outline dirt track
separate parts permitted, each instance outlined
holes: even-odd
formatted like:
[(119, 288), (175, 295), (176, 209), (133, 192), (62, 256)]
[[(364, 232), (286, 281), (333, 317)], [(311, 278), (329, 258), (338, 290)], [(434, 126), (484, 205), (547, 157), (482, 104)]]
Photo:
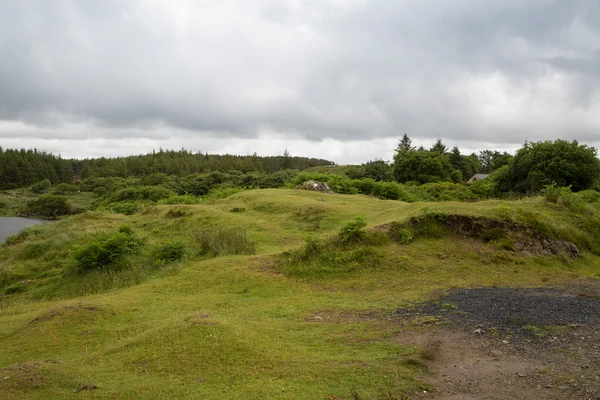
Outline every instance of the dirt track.
[(561, 288), (549, 289), (482, 288), (452, 291), (438, 301), (420, 305), (408, 310), (399, 310), (395, 313), (402, 318), (430, 316), (439, 318), (437, 325), (418, 327), (416, 332), (405, 332), (397, 340), (406, 342), (416, 342), (429, 356), (428, 365), (433, 374), (421, 377), (437, 389), (431, 393), (414, 393), (414, 398), (457, 399), (600, 399), (600, 295), (600, 282), (595, 281), (567, 285)]

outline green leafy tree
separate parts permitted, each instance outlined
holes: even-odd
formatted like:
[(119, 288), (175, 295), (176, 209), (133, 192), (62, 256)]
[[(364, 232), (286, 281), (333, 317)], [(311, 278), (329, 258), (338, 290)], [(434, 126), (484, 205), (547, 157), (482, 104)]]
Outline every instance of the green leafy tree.
[(363, 166), (365, 173), (365, 177), (373, 179), (378, 182), (385, 181), (393, 181), (393, 176), (392, 169), (388, 163), (380, 159), (367, 162)]
[(597, 157), (597, 152), (595, 148), (584, 145), (579, 145), (577, 141), (569, 142), (561, 139), (554, 141), (534, 142), (528, 143), (522, 147), (508, 165), (500, 169), (505, 171), (496, 178), (503, 191), (511, 190), (521, 192), (538, 192), (546, 185), (555, 184), (559, 186), (571, 186), (573, 191), (583, 190), (591, 187), (600, 177), (600, 161)]
[[(428, 182), (453, 181), (453, 170), (455, 171), (447, 157), (436, 152), (426, 151), (412, 151), (410, 152), (398, 152), (395, 157), (394, 162), (394, 177), (399, 182), (417, 182), (422, 184)], [(454, 179), (456, 179), (456, 174), (454, 174)]]

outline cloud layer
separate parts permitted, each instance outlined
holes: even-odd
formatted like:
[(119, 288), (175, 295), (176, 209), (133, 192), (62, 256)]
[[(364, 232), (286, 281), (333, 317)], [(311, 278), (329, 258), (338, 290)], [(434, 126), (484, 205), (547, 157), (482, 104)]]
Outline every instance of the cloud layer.
[[(563, 138), (600, 145), (600, 3), (594, 0), (415, 1), (357, 0), (224, 0), (217, 1), (81, 0), (0, 1), (0, 146), (44, 147), (73, 157), (140, 153), (156, 147), (197, 146), (204, 151), (236, 151), (280, 154), (286, 146), (343, 162), (360, 162), (377, 157), (390, 158), (389, 145), (405, 132), (423, 144), (439, 137), (465, 149), (518, 147), (523, 141)], [(314, 141), (337, 149), (315, 151)], [(106, 155), (98, 143), (107, 143), (112, 152)]]

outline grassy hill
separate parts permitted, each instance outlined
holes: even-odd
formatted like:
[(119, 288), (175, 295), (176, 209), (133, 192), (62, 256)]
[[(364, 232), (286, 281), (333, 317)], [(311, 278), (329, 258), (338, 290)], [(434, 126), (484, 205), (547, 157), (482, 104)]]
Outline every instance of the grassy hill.
[[(434, 298), (452, 288), (490, 286), (536, 287), (576, 279), (599, 279), (599, 203), (575, 211), (537, 197), (516, 201), (413, 203), (380, 200), (360, 195), (330, 195), (297, 190), (249, 190), (206, 204), (148, 206), (135, 215), (89, 212), (24, 230), (0, 248), (0, 399), (134, 398), (263, 399), (349, 399), (358, 392), (364, 398), (396, 398), (430, 388), (421, 378), (426, 368), (423, 349), (401, 342), (401, 332), (418, 331), (429, 322), (426, 317), (405, 322), (393, 317), (394, 309)], [(533, 251), (531, 240), (570, 240), (583, 252), (582, 259)], [(104, 251), (115, 256), (107, 261), (96, 256)], [(527, 252), (518, 251), (524, 241)], [(359, 216), (368, 224), (362, 228)]]

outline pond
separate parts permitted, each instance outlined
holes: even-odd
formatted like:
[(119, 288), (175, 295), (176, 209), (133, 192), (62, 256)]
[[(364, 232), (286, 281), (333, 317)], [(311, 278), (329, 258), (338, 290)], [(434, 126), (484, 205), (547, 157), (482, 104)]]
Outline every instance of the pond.
[(15, 217), (0, 217), (0, 243), (4, 242), (8, 236), (13, 235), (17, 233), (22, 229), (26, 227), (42, 223), (43, 221), (39, 220), (23, 218)]

